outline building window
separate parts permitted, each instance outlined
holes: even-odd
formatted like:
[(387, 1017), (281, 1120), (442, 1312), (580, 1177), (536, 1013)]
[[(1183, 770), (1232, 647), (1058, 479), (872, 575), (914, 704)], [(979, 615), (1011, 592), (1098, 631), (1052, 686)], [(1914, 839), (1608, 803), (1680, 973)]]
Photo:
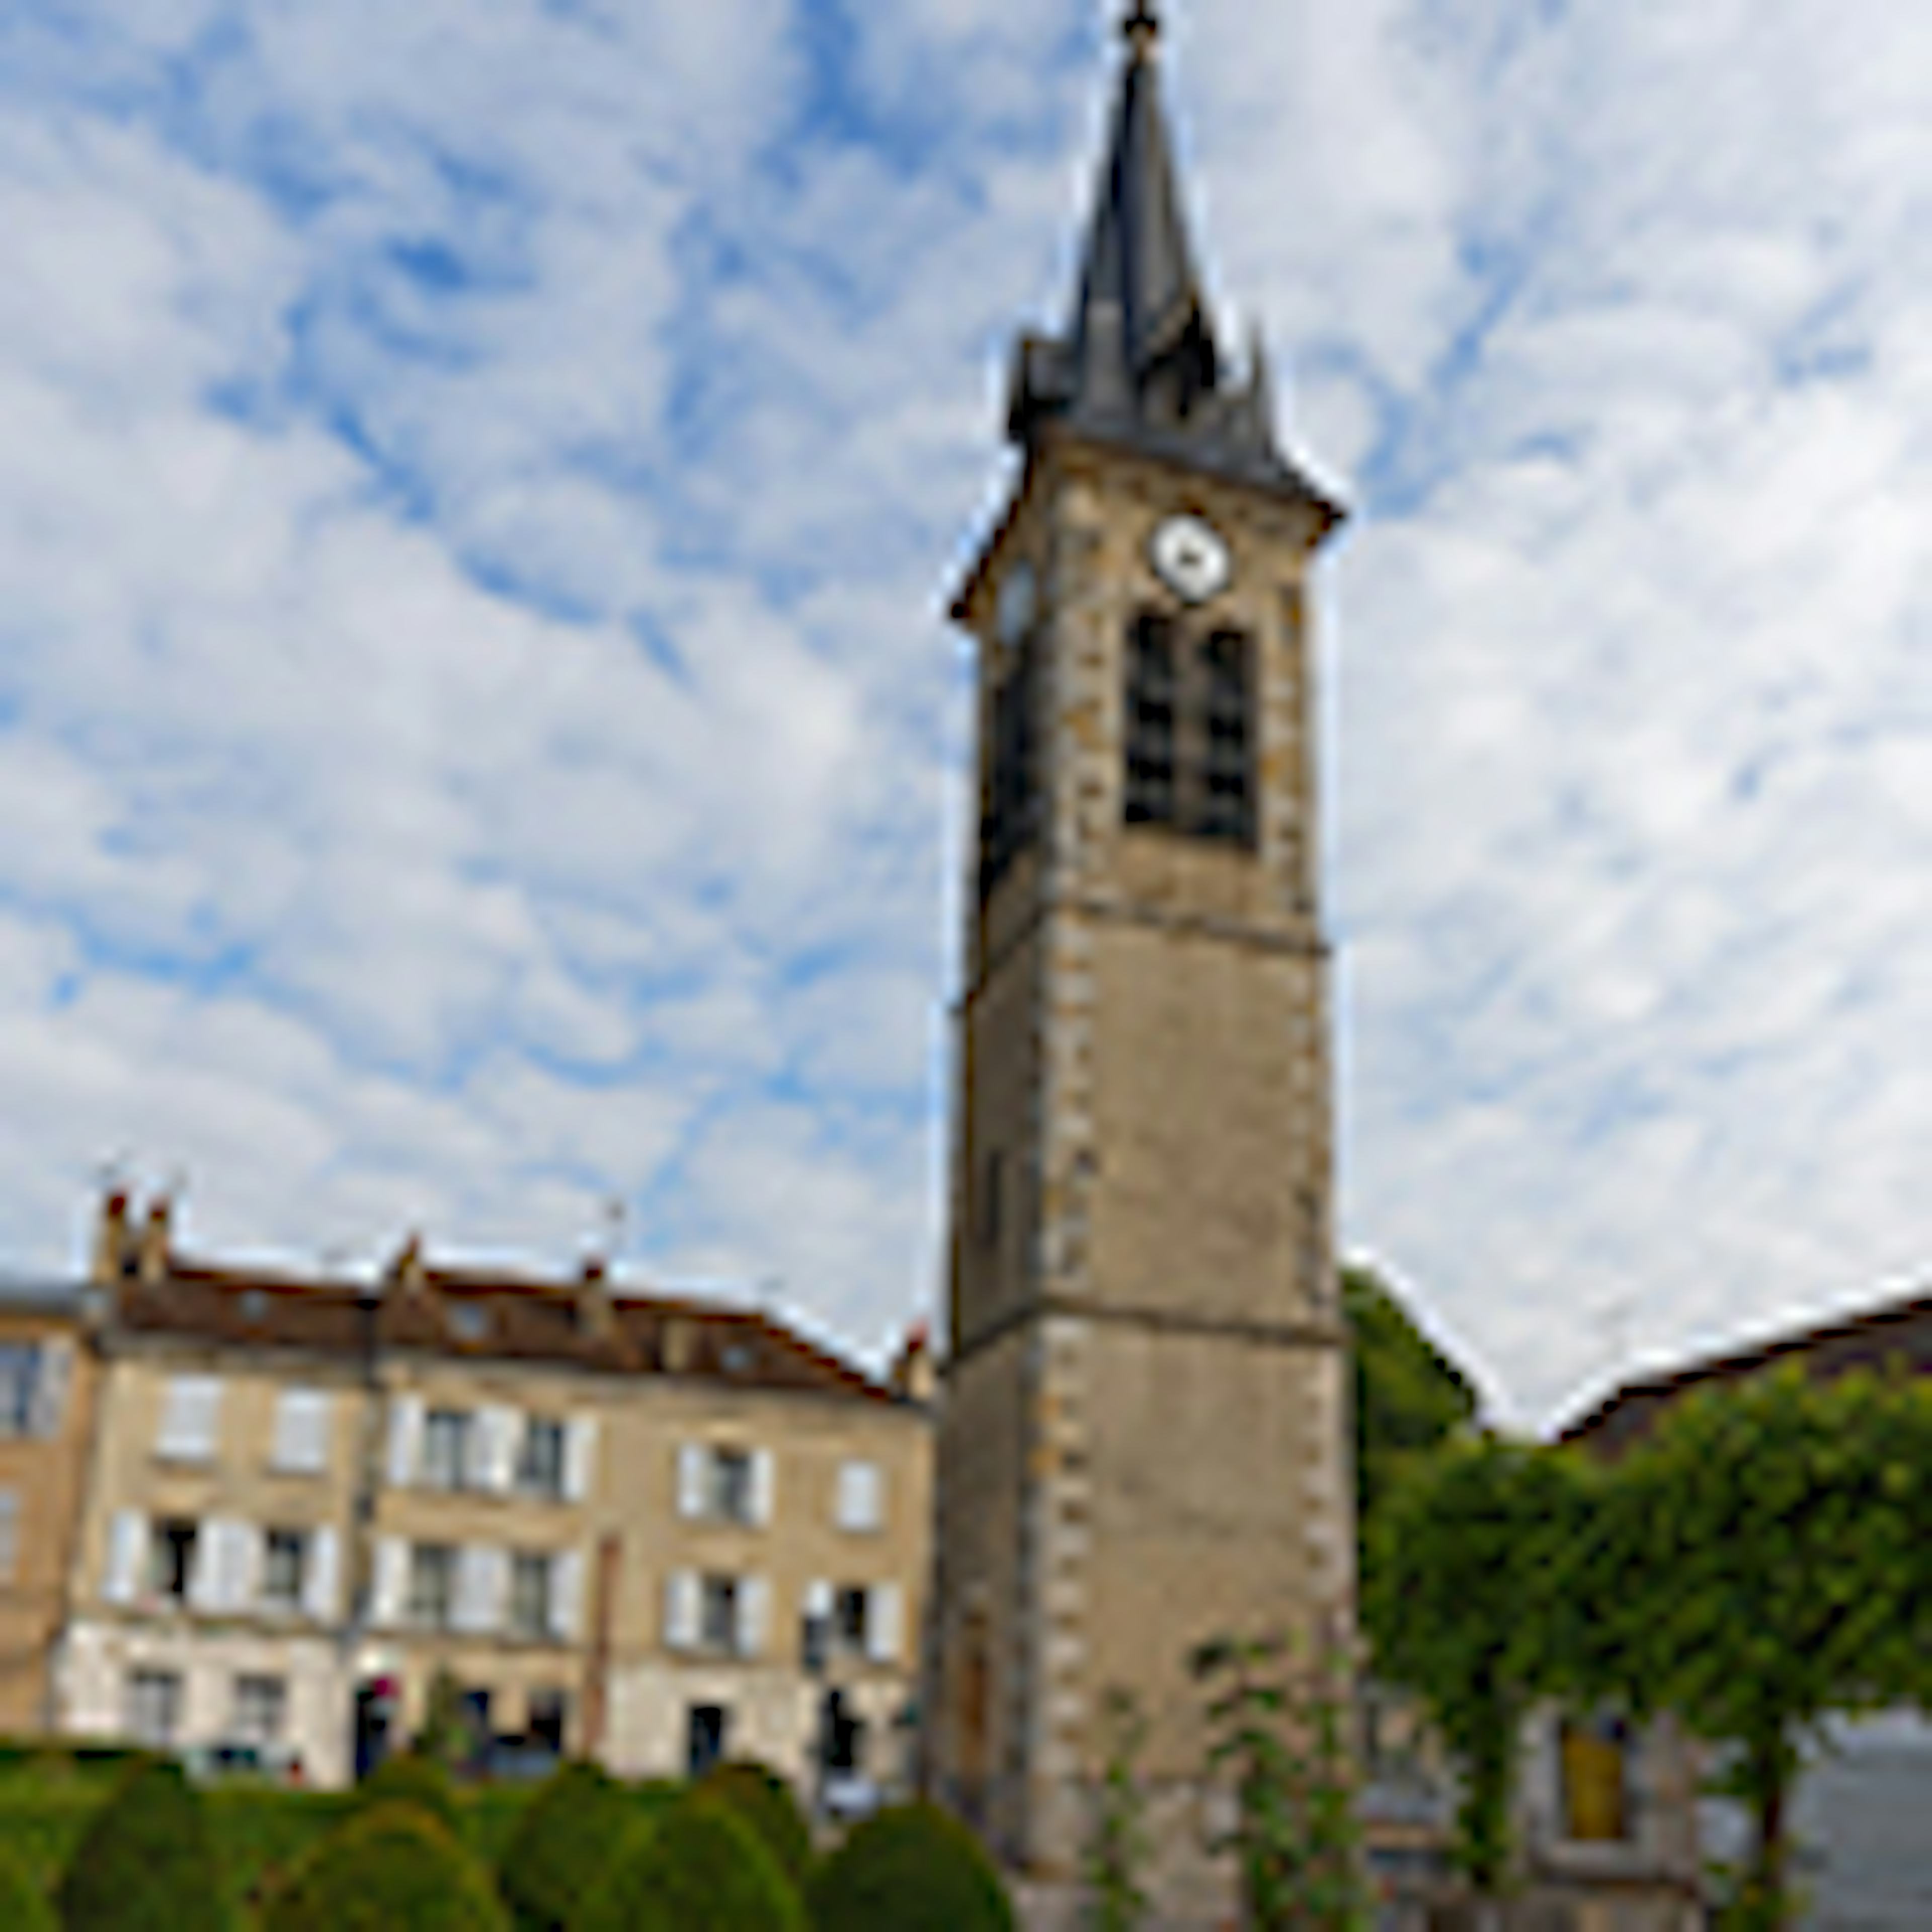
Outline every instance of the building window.
[(0, 1583), (10, 1583), (16, 1579), (18, 1567), (20, 1524), (20, 1492), (15, 1488), (0, 1488)]
[(152, 1524), (149, 1545), (148, 1588), (151, 1594), (164, 1600), (178, 1604), (186, 1600), (192, 1581), (198, 1536), (198, 1524), (191, 1520), (160, 1519)]
[(1040, 805), (1036, 723), (1037, 653), (1030, 637), (1020, 646), (994, 690), (988, 730), (980, 841), (979, 888), (982, 902), (1036, 830)]
[(1001, 1236), (1004, 1216), (1004, 1155), (997, 1149), (985, 1154), (980, 1169), (976, 1220), (978, 1236), (982, 1247), (996, 1247)]
[(168, 1748), (175, 1743), (178, 1733), (182, 1700), (182, 1680), (176, 1672), (142, 1669), (130, 1674), (126, 1685), (125, 1724), (128, 1734), (134, 1742), (154, 1748)]
[(532, 1688), (529, 1694), (526, 1705), (526, 1735), (531, 1744), (543, 1748), (557, 1757), (563, 1755), (567, 1742), (569, 1701), (567, 1693), (556, 1689)]
[(276, 1676), (242, 1675), (233, 1679), (230, 1723), (232, 1735), (238, 1740), (261, 1744), (278, 1743), (284, 1730), (287, 1699), (286, 1680)]
[(690, 1444), (680, 1449), (679, 1468), (680, 1514), (686, 1518), (747, 1526), (763, 1522), (766, 1515), (763, 1501), (770, 1482), (770, 1456), (734, 1447)]
[(302, 1608), (308, 1563), (309, 1539), (306, 1532), (298, 1528), (272, 1528), (266, 1534), (262, 1547), (260, 1592), (263, 1607), (276, 1611), (298, 1611)]
[(704, 1648), (728, 1654), (736, 1652), (740, 1647), (740, 1586), (737, 1578), (726, 1576), (706, 1575), (701, 1579), (698, 1639)]
[(171, 1378), (166, 1385), (155, 1453), (169, 1460), (203, 1462), (214, 1460), (218, 1448), (222, 1387), (220, 1379), (212, 1376), (185, 1376)]
[(19, 1437), (35, 1433), (38, 1422), (37, 1394), (40, 1374), (42, 1351), (38, 1343), (8, 1342), (0, 1345), (0, 1436)]
[(278, 1393), (272, 1466), (279, 1473), (320, 1474), (327, 1470), (331, 1401), (327, 1392), (306, 1388), (288, 1388)]
[(1192, 643), (1183, 638), (1172, 620), (1155, 612), (1138, 615), (1129, 634), (1124, 669), (1125, 700), (1124, 818), (1130, 825), (1165, 825), (1208, 839), (1252, 848), (1256, 836), (1252, 641), (1243, 632), (1222, 628)]
[(416, 1544), (410, 1550), (407, 1604), (408, 1620), (419, 1627), (438, 1630), (448, 1629), (453, 1618), (458, 1554), (453, 1547), (446, 1545)]
[(730, 1712), (726, 1707), (714, 1705), (689, 1706), (687, 1718), (687, 1774), (692, 1779), (700, 1778), (724, 1758), (728, 1740)]
[(547, 1640), (553, 1633), (554, 1559), (547, 1554), (518, 1551), (512, 1555), (508, 1594), (508, 1624), (512, 1635), (529, 1640)]
[(1251, 752), (1251, 652), (1249, 639), (1238, 632), (1223, 630), (1214, 632), (1202, 644), (1200, 652), (1202, 736), (1193, 829), (1202, 836), (1248, 846), (1253, 843), (1255, 826)]
[(1136, 616), (1129, 634), (1125, 670), (1125, 760), (1124, 818), (1129, 824), (1173, 824), (1177, 818), (1177, 762), (1178, 694), (1173, 627), (1170, 619), (1147, 611)]
[(436, 1408), (428, 1412), (424, 1420), (422, 1454), (422, 1478), (425, 1486), (448, 1490), (460, 1490), (467, 1484), (471, 1463), (473, 1418), (466, 1412)]
[(870, 1592), (863, 1586), (846, 1586), (837, 1588), (833, 1599), (832, 1634), (835, 1645), (850, 1652), (862, 1654), (866, 1651), (869, 1628), (868, 1612)]
[(525, 1420), (516, 1472), (516, 1486), (524, 1494), (548, 1500), (560, 1500), (565, 1493), (566, 1432), (563, 1421), (553, 1418), (532, 1414)]
[(1612, 1842), (1626, 1840), (1630, 1835), (1629, 1778), (1630, 1732), (1623, 1718), (1601, 1714), (1586, 1720), (1564, 1720), (1559, 1728), (1559, 1745), (1565, 1837), (1576, 1842)]
[(838, 1527), (844, 1531), (860, 1533), (875, 1532), (883, 1526), (883, 1474), (877, 1463), (853, 1460), (842, 1464), (838, 1472), (836, 1515)]

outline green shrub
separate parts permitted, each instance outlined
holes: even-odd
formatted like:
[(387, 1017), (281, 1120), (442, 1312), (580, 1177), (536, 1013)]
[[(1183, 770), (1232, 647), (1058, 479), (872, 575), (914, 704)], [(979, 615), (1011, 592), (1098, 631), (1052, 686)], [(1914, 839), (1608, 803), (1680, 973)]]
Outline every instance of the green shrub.
[(454, 1787), (447, 1772), (436, 1761), (416, 1753), (406, 1751), (386, 1759), (356, 1789), (354, 1808), (356, 1812), (396, 1803), (410, 1803), (424, 1810), (459, 1840), (463, 1838), (463, 1824)]
[(640, 1814), (634, 1797), (594, 1765), (572, 1762), (560, 1768), (542, 1786), (525, 1809), (498, 1862), (499, 1888), (518, 1926), (530, 1932), (561, 1932), (615, 1858)]
[(934, 1806), (920, 1802), (884, 1810), (856, 1829), (842, 1847), (819, 1868), (808, 1889), (812, 1923), (818, 1932), (1013, 1932), (1014, 1913), (997, 1872), (980, 1844), (963, 1826)]
[(802, 1882), (813, 1860), (810, 1829), (788, 1784), (764, 1766), (753, 1762), (735, 1761), (715, 1766), (696, 1787), (704, 1795), (728, 1804), (758, 1834), (794, 1882)]
[(446, 1828), (412, 1802), (369, 1804), (315, 1849), (261, 1913), (262, 1932), (506, 1932), (507, 1922), (482, 1868), (465, 1852)]
[(807, 1932), (807, 1922), (799, 1894), (755, 1831), (728, 1805), (693, 1792), (657, 1820), (640, 1824), (572, 1922), (571, 1932)]
[(52, 1904), (44, 1893), (10, 1852), (0, 1850), (0, 1924), (11, 1932), (56, 1932), (57, 1923)]
[(225, 1932), (226, 1915), (202, 1804), (172, 1761), (137, 1764), (101, 1806), (74, 1850), (56, 1896), (59, 1918), (67, 1932)]

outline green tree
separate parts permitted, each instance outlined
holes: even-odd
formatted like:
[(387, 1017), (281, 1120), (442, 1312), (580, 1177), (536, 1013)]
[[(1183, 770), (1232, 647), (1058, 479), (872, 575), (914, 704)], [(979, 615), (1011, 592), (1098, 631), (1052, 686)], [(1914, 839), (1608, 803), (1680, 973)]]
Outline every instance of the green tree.
[(24, 1867), (10, 1852), (0, 1849), (0, 1924), (11, 1932), (56, 1932), (58, 1924), (51, 1903)]
[(595, 1765), (574, 1762), (560, 1767), (537, 1792), (524, 1810), (500, 1859), (498, 1887), (522, 1932), (563, 1932), (643, 1814), (632, 1794)]
[(1821, 1384), (1793, 1367), (1682, 1399), (1604, 1482), (1570, 1596), (1591, 1607), (1564, 1635), (1568, 1670), (1578, 1689), (1618, 1699), (1640, 1715), (1669, 1709), (1695, 1735), (1731, 1748), (1731, 1790), (1746, 1803), (1754, 1821), (1753, 1852), (1729, 1919), (1737, 1928), (1778, 1928), (1790, 1922), (1788, 1802), (1804, 1744), (1828, 1715), (1932, 1698), (1932, 1390), (1922, 1383), (1879, 1382), (1861, 1374)]
[(506, 1932), (507, 1921), (483, 1868), (469, 1856), (440, 1822), (416, 1804), (399, 1802), (362, 1810), (321, 1842), (266, 1906), (260, 1918), (263, 1932), (388, 1932), (404, 1927), (410, 1932)]
[(1358, 1514), (1365, 1536), (1400, 1470), (1414, 1458), (1438, 1447), (1472, 1422), (1478, 1410), (1478, 1393), (1461, 1370), (1428, 1340), (1392, 1289), (1373, 1269), (1358, 1264), (1342, 1270), (1342, 1298), (1353, 1341), (1354, 1444)]
[(226, 1915), (202, 1802), (172, 1760), (137, 1762), (98, 1812), (69, 1862), (56, 1897), (59, 1918), (68, 1932), (225, 1932)]
[(1457, 1766), (1461, 1786), (1454, 1858), (1479, 1894), (1495, 1894), (1508, 1880), (1513, 1851), (1510, 1823), (1520, 1727), (1532, 1706), (1564, 1680), (1564, 1642), (1572, 1622), (1574, 1558), (1588, 1504), (1587, 1473), (1568, 1454), (1488, 1436), (1448, 1445), (1434, 1457), (1410, 1466), (1386, 1500), (1374, 1528), (1373, 1559), (1366, 1569), (1363, 1606), (1378, 1674), (1418, 1696)]
[(807, 1918), (797, 1891), (758, 1832), (732, 1805), (693, 1790), (657, 1820), (638, 1826), (572, 1919), (572, 1932), (807, 1932)]

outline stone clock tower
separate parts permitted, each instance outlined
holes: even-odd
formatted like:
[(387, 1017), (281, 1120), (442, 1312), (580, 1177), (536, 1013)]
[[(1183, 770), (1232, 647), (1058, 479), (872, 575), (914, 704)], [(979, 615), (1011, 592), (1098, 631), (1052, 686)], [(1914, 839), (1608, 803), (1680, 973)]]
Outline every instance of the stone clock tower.
[(1144, 1760), (1172, 1924), (1213, 1923), (1220, 1878), (1197, 1863), (1213, 1801), (1198, 1784), (1203, 1740), (1186, 1655), (1204, 1637), (1346, 1628), (1353, 1598), (1352, 1487), (1346, 1446), (1345, 1346), (1332, 1258), (1328, 976), (1319, 910), (1310, 572), (1342, 514), (1282, 453), (1259, 341), (1238, 376), (1225, 359), (1195, 267), (1159, 93), (1157, 26), (1144, 2), (1127, 24), (1118, 101), (1074, 309), (1064, 334), (1022, 340), (1013, 362), (1009, 429), (1024, 468), (953, 610), (978, 642), (979, 806), (957, 1033), (948, 1352), (940, 1445), (936, 1602), (926, 1725), (931, 1786), (1018, 1868), (1047, 1882), (1076, 1873), (1106, 1748), (1100, 1716), (1113, 1686), (1132, 1690), (1153, 1726)]

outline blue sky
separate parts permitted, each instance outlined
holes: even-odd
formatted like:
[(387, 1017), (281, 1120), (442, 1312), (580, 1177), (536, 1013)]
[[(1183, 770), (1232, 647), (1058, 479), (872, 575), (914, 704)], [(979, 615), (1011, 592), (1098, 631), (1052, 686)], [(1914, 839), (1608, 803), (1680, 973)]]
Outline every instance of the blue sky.
[[(1006, 479), (996, 388), (1011, 333), (1064, 304), (1113, 58), (1106, 9), (1030, 0), (710, 0), (705, 7), (321, 0), (27, 0), (0, 32), (0, 1258), (16, 1269), (73, 1264), (104, 1161), (154, 1183), (184, 1173), (191, 1238), (211, 1248), (378, 1258), (421, 1226), (434, 1247), (566, 1261), (626, 1203), (626, 1264), (639, 1278), (760, 1285), (865, 1350), (932, 1304), (940, 1271), (945, 1032), (965, 808), (964, 656), (940, 617), (946, 587)], [(1358, 508), (1324, 580), (1330, 914), (1340, 949), (1346, 1238), (1394, 1270), (1514, 1416), (1545, 1420), (1610, 1374), (1924, 1282), (1930, 1241), (1919, 1169), (1932, 1137), (1932, 134), (1922, 110), (1932, 16), (1876, 0), (1461, 4), (1461, 0), (1198, 0), (1170, 9), (1169, 92), (1225, 326), (1266, 326), (1296, 447)]]

